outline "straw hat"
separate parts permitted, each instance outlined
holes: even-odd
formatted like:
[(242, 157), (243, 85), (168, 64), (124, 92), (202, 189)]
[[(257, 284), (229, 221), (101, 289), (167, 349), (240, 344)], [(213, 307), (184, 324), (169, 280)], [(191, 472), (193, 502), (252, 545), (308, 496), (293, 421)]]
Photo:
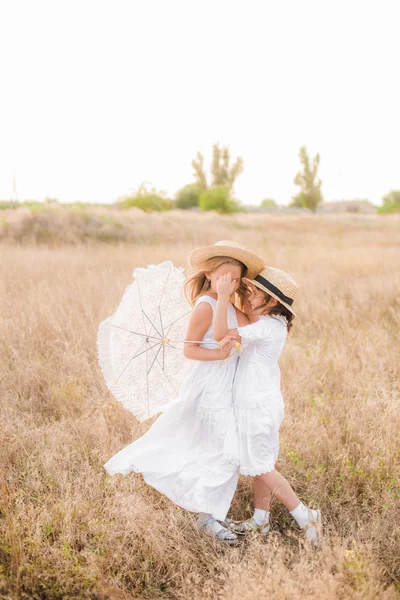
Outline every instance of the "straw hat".
[(298, 286), (291, 276), (279, 269), (267, 266), (253, 279), (249, 278), (243, 278), (244, 282), (252, 284), (263, 291), (267, 293), (279, 301), (284, 306), (295, 316), (297, 316), (292, 307), (295, 298), (298, 292)]
[(263, 261), (259, 256), (252, 252), (243, 245), (237, 242), (223, 240), (225, 241), (219, 241), (213, 245), (197, 248), (190, 252), (189, 257), (188, 255), (189, 266), (194, 269), (199, 269), (203, 267), (205, 262), (211, 258), (222, 256), (233, 258), (245, 264), (248, 270), (247, 275), (251, 278), (261, 271), (264, 265)]

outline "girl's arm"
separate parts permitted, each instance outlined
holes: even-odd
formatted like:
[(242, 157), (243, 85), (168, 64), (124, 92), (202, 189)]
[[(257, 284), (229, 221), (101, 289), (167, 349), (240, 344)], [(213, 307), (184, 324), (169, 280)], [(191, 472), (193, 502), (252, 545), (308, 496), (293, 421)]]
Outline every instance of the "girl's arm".
[[(195, 307), (191, 314), (185, 340), (201, 341), (210, 326), (212, 319), (212, 308), (208, 303), (204, 302)], [(220, 347), (215, 349), (203, 348), (198, 344), (184, 343), (184, 353), (185, 357), (194, 360), (205, 361), (218, 360), (222, 360), (228, 357), (235, 341), (229, 340), (223, 340)]]
[(228, 329), (228, 311), (230, 300), (230, 298), (234, 291), (234, 285), (231, 280), (231, 275), (227, 274), (219, 278), (217, 282), (217, 288), (218, 298), (213, 320), (213, 338), (219, 341), (227, 336), (229, 336), (239, 341), (241, 340), (236, 329)]
[(236, 313), (238, 324), (239, 327), (247, 325), (251, 323), (251, 321), (245, 307), (244, 306), (244, 311), (240, 310), (238, 307), (234, 306)]

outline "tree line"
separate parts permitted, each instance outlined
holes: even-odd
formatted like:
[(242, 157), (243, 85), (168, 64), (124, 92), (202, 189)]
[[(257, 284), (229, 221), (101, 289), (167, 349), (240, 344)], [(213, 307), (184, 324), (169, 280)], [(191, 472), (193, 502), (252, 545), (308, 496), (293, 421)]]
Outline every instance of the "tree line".
[[(238, 157), (232, 161), (229, 149), (226, 145), (221, 147), (218, 143), (213, 145), (210, 169), (210, 180), (207, 179), (203, 156), (199, 151), (192, 162), (194, 181), (186, 185), (176, 193), (175, 201), (170, 200), (163, 194), (143, 183), (134, 194), (123, 199), (119, 204), (125, 208), (136, 206), (144, 210), (167, 210), (173, 207), (184, 209), (198, 208), (203, 211), (212, 210), (228, 213), (240, 210), (240, 202), (234, 198), (234, 185), (237, 179), (243, 171), (244, 165), (243, 158)], [(299, 188), (299, 192), (292, 200), (291, 206), (307, 208), (315, 212), (318, 205), (322, 200), (321, 181), (317, 175), (320, 158), (318, 153), (314, 159), (310, 160), (306, 148), (302, 147), (299, 154), (301, 169), (296, 175), (294, 181)], [(271, 199), (265, 199), (260, 206), (267, 207), (276, 207), (276, 202)]]
[[(241, 210), (240, 203), (234, 196), (234, 186), (237, 179), (243, 171), (244, 165), (243, 158), (238, 157), (234, 160), (231, 159), (229, 148), (225, 146), (220, 147), (218, 143), (213, 145), (209, 181), (207, 177), (204, 162), (204, 157), (199, 151), (192, 161), (193, 175), (193, 181), (184, 186), (177, 192), (173, 201), (155, 188), (144, 184), (132, 195), (117, 203), (124, 208), (135, 206), (147, 211), (156, 210), (168, 210), (172, 208), (188, 209), (213, 210), (224, 213), (228, 213)], [(315, 212), (323, 200), (322, 188), (322, 182), (318, 175), (320, 160), (319, 152), (311, 159), (305, 146), (299, 149), (300, 168), (293, 180), (298, 189), (298, 193), (292, 198), (289, 207), (302, 208)], [(379, 213), (400, 212), (400, 191), (393, 190), (383, 198), (382, 206), (377, 209)], [(261, 203), (262, 208), (272, 209), (278, 206), (272, 198), (266, 198)]]
[[(234, 196), (234, 184), (243, 171), (244, 162), (242, 157), (231, 158), (229, 148), (215, 143), (213, 147), (209, 179), (207, 176), (203, 156), (199, 151), (191, 163), (193, 170), (193, 181), (187, 184), (177, 191), (174, 200), (168, 198), (166, 194), (147, 183), (142, 183), (135, 192), (117, 201), (116, 205), (121, 208), (137, 207), (145, 211), (165, 211), (173, 208), (186, 209), (198, 209), (204, 211), (213, 210), (223, 213), (229, 213), (243, 210), (239, 202)], [(318, 175), (321, 156), (317, 153), (313, 159), (308, 154), (307, 150), (304, 146), (299, 149), (300, 168), (293, 180), (298, 189), (298, 193), (292, 198), (289, 207), (304, 208), (316, 212), (319, 205), (323, 200), (322, 182)], [(400, 190), (393, 190), (382, 199), (382, 206), (378, 208), (378, 212), (383, 214), (395, 212), (400, 212)], [(0, 201), (0, 209), (13, 208), (23, 205), (34, 208), (40, 203), (36, 202)], [(266, 198), (261, 203), (262, 208), (273, 209), (278, 206), (272, 198)], [(54, 198), (50, 200), (57, 202)]]

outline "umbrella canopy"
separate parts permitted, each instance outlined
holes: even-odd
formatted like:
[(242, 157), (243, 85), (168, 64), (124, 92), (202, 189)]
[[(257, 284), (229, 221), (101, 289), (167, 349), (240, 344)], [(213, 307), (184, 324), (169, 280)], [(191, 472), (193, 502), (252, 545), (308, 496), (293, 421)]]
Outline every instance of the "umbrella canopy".
[(177, 399), (183, 379), (186, 360), (182, 351), (191, 307), (182, 295), (182, 287), (184, 280), (184, 269), (175, 267), (169, 260), (157, 265), (150, 265), (146, 268), (136, 268), (133, 273), (134, 282), (128, 286), (115, 313), (100, 324), (98, 331), (98, 358), (107, 386), (114, 396), (119, 401), (141, 421), (163, 411), (169, 404)]

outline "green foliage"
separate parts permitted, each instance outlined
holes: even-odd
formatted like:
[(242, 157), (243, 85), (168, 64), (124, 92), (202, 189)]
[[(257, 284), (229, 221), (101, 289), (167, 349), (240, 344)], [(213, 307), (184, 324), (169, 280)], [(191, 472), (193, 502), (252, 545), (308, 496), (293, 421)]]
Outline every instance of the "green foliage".
[(31, 212), (32, 213), (38, 213), (42, 212), (46, 210), (46, 206), (44, 202), (42, 202), (34, 200), (26, 200), (19, 205), (26, 208), (28, 208)]
[(10, 200), (0, 200), (0, 210), (13, 209), (17, 208), (20, 206), (19, 202)]
[(211, 169), (212, 179), (212, 187), (224, 186), (231, 190), (237, 177), (243, 172), (243, 158), (238, 157), (232, 166), (230, 164), (230, 155), (228, 147), (224, 147), (220, 148), (218, 144), (214, 144)]
[(198, 152), (195, 159), (192, 160), (192, 165), (194, 172), (194, 176), (197, 184), (200, 189), (203, 190), (207, 189), (207, 181), (206, 176), (204, 170), (204, 158), (202, 154)]
[[(243, 159), (238, 156), (232, 166), (229, 148), (225, 146), (220, 148), (218, 143), (213, 145), (211, 169), (211, 174), (212, 178), (210, 187), (213, 188), (221, 186), (226, 188), (231, 192), (237, 178), (243, 171)], [(204, 169), (204, 156), (198, 151), (196, 158), (192, 162), (192, 166), (194, 170), (194, 176), (200, 189), (205, 190), (208, 188), (206, 175)]]
[(13, 209), (24, 207), (29, 209), (33, 212), (40, 212), (45, 210), (46, 206), (45, 202), (43, 202), (32, 200), (26, 200), (22, 202), (10, 200), (2, 200), (0, 203), (0, 210)]
[(236, 212), (238, 209), (238, 202), (230, 198), (230, 189), (224, 186), (219, 186), (203, 191), (199, 200), (199, 205), (202, 211), (214, 210), (218, 212), (225, 213)]
[(176, 207), (182, 209), (186, 209), (191, 208), (199, 205), (199, 200), (202, 190), (197, 183), (193, 183), (185, 186), (177, 192), (176, 197)]
[(136, 196), (128, 197), (121, 203), (121, 207), (125, 209), (136, 207), (141, 209), (146, 212), (157, 211), (162, 211), (171, 210), (172, 204), (170, 200), (162, 198), (162, 197), (156, 194), (148, 194), (143, 196)]
[(149, 189), (145, 184), (142, 184), (134, 195), (127, 197), (119, 203), (119, 206), (124, 209), (128, 209), (133, 207), (137, 207), (146, 212), (171, 210), (172, 206), (172, 202), (154, 188)]
[(299, 156), (302, 166), (302, 170), (297, 173), (294, 180), (295, 185), (300, 186), (300, 191), (292, 200), (291, 207), (303, 207), (315, 212), (319, 203), (323, 200), (321, 189), (321, 180), (317, 178), (317, 173), (320, 161), (320, 155), (318, 154), (315, 156), (311, 164), (306, 148), (302, 147), (299, 152)]
[(261, 207), (264, 208), (272, 209), (277, 208), (277, 204), (276, 204), (275, 200), (268, 198), (266, 199), (264, 199), (261, 203)]
[(378, 208), (378, 214), (388, 214), (398, 212), (400, 212), (400, 190), (393, 190), (384, 197), (382, 202), (382, 206)]

